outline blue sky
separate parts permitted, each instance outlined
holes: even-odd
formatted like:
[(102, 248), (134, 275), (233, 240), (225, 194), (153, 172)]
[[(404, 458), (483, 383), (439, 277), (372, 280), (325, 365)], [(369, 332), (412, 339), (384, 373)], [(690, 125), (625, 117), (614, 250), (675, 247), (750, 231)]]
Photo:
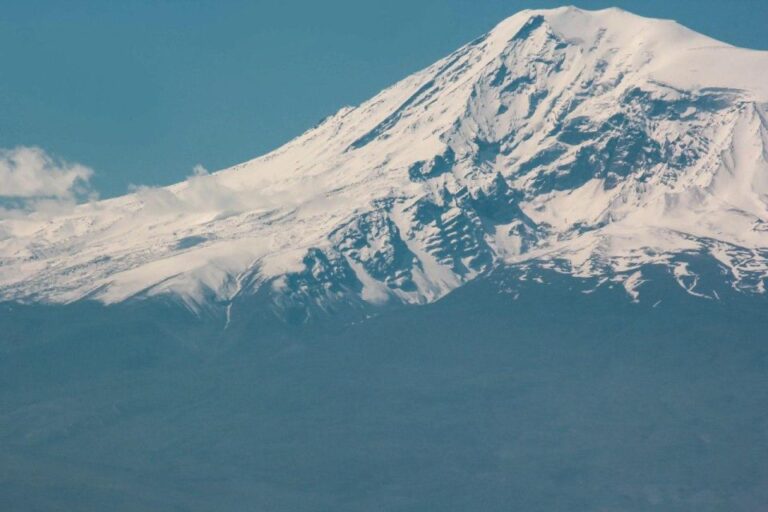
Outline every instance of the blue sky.
[[(121, 194), (132, 184), (163, 185), (188, 177), (196, 163), (214, 171), (261, 154), (294, 137), (343, 105), (359, 103), (397, 80), (425, 66), (486, 31), (502, 19), (522, 9), (560, 6), (564, 2), (509, 0), (268, 1), (155, 1), (109, 2), (5, 0), (0, 18), (0, 148), (34, 146), (95, 169), (94, 184), (103, 197)], [(671, 18), (701, 32), (739, 46), (768, 50), (768, 0), (586, 0), (565, 2), (589, 9), (616, 6), (647, 16)]]

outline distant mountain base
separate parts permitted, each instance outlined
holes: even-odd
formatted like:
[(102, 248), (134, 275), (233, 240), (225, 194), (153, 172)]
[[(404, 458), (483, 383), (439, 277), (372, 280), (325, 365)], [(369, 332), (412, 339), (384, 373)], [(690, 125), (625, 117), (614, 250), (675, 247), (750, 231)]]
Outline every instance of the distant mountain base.
[(718, 291), (718, 300), (691, 296), (675, 283), (646, 273), (639, 304), (630, 301), (622, 284), (599, 286), (552, 273), (540, 276), (544, 283), (522, 280), (504, 270), (470, 283), (433, 305), (388, 310), (366, 320), (285, 324), (268, 315), (246, 315), (245, 304), (233, 309), (229, 326), (221, 315), (202, 319), (173, 304), (144, 301), (108, 307), (85, 303), (57, 307), (7, 305), (0, 310), (0, 501), (6, 510), (87, 511), (183, 510), (188, 511), (360, 511), (573, 510), (756, 511), (768, 508), (768, 304), (765, 296)]

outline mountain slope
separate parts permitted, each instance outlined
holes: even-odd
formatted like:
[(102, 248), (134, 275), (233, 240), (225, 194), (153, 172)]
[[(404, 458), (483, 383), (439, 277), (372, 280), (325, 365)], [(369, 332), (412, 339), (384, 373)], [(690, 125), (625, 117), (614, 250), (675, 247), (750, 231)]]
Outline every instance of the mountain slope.
[(70, 302), (87, 298), (113, 304), (130, 298), (171, 294), (194, 310), (213, 305), (227, 306), (241, 298), (263, 293), (277, 311), (311, 311), (384, 304), (430, 302), (501, 265), (518, 266), (522, 280), (536, 266), (623, 285), (633, 299), (639, 298), (647, 265), (661, 265), (689, 294), (718, 298), (696, 269), (702, 254), (722, 267), (722, 279), (739, 290), (763, 292), (768, 269), (768, 53), (733, 48), (668, 21), (646, 19), (615, 9), (591, 12), (568, 7), (552, 10), (521, 12), (434, 65), (409, 77), (356, 108), (346, 108), (288, 144), (267, 155), (212, 175), (197, 175), (180, 184), (160, 189), (143, 189), (123, 197), (79, 206), (74, 212), (51, 219), (34, 217), (0, 220), (0, 297), (17, 301)]

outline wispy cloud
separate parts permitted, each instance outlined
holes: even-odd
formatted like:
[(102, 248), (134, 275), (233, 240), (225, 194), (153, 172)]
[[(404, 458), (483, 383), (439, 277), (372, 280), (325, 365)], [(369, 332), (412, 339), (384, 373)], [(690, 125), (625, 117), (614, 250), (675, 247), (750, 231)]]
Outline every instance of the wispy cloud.
[(77, 163), (70, 163), (53, 157), (40, 148), (34, 147), (18, 147), (11, 149), (0, 149), (0, 197), (11, 198), (29, 198), (74, 199), (80, 196), (88, 195), (90, 191), (89, 181), (93, 174), (92, 169)]
[(140, 186), (134, 186), (133, 191), (143, 204), (143, 212), (151, 214), (173, 214), (209, 212), (238, 212), (248, 208), (242, 194), (224, 185), (207, 171), (203, 166), (197, 165), (190, 176), (175, 190), (164, 188)]
[(55, 214), (71, 209), (78, 201), (95, 198), (95, 193), (89, 183), (94, 171), (83, 164), (67, 162), (53, 157), (40, 148), (23, 146), (10, 149), (0, 149), (0, 216), (4, 217), (20, 215), (32, 212)]
[[(310, 178), (287, 186), (265, 181), (242, 188), (232, 188), (215, 174), (211, 174), (202, 165), (197, 165), (186, 180), (169, 187), (132, 186), (131, 191), (141, 203), (140, 213), (148, 216), (195, 214), (199, 213), (236, 214), (244, 211), (309, 206), (323, 200), (325, 196), (324, 192), (329, 186), (322, 177)], [(85, 165), (65, 161), (51, 155), (41, 148), (23, 146), (11, 149), (0, 149), (0, 219), (42, 215), (46, 217), (69, 213), (79, 203), (97, 199), (98, 195), (89, 182), (95, 172)]]

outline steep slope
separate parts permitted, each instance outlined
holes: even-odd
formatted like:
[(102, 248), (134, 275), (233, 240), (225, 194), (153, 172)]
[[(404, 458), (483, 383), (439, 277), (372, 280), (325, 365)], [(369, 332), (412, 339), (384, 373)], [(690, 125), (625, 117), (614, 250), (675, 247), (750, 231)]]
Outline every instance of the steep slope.
[(391, 303), (428, 303), (500, 265), (516, 265), (525, 279), (527, 269), (542, 267), (577, 276), (623, 283), (632, 298), (638, 299), (646, 266), (661, 265), (688, 293), (716, 299), (695, 268), (703, 254), (723, 267), (722, 278), (739, 290), (764, 292), (768, 262), (768, 53), (733, 48), (668, 21), (646, 19), (615, 9), (591, 12), (565, 7), (552, 11), (523, 11), (434, 65), (409, 77), (356, 108), (346, 108), (275, 152), (212, 175), (198, 175), (172, 187), (140, 190), (125, 197), (83, 205), (73, 213), (50, 219), (31, 217), (0, 221), (0, 297), (17, 301), (69, 302), (89, 298), (112, 304), (131, 298), (171, 294), (195, 310), (212, 305), (227, 306), (242, 297), (265, 294), (276, 310), (313, 311)]

